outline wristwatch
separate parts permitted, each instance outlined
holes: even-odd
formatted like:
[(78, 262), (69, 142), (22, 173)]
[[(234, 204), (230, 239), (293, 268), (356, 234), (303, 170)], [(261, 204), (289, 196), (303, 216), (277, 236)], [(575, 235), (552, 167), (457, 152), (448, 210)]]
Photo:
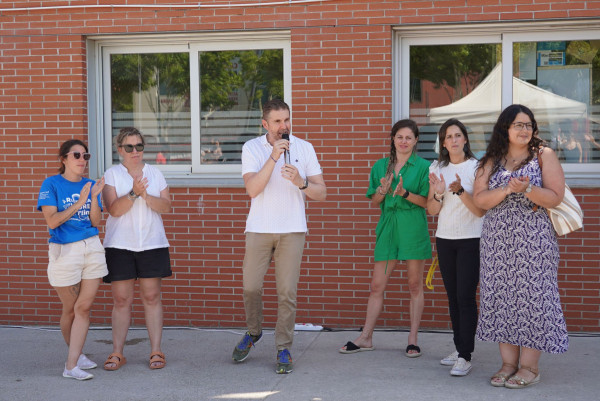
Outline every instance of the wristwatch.
[(302, 187), (299, 187), (300, 190), (303, 190), (307, 188), (309, 184), (309, 182), (307, 178), (305, 178), (304, 181), (304, 183)]
[(529, 183), (529, 184), (525, 190), (525, 193), (530, 193), (532, 190), (532, 183)]
[(136, 194), (135, 193), (133, 189), (128, 193), (128, 197), (130, 200), (134, 200), (138, 198), (139, 196)]
[(456, 193), (456, 195), (460, 196), (464, 193), (464, 189), (462, 186)]
[(407, 199), (407, 198), (409, 195), (410, 194), (408, 190), (405, 190), (405, 192), (402, 196), (402, 198)]

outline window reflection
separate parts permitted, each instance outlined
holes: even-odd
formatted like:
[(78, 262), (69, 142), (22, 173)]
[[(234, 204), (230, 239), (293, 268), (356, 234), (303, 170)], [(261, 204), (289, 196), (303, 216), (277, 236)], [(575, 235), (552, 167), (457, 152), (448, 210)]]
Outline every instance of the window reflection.
[(600, 152), (598, 126), (600, 115), (600, 59), (598, 52), (600, 48), (600, 40), (579, 41), (523, 42), (513, 44), (513, 69), (515, 79), (526, 83), (537, 92), (537, 96), (529, 98), (519, 91), (513, 90), (514, 103), (522, 103), (531, 108), (535, 115), (540, 129), (540, 135), (557, 153), (562, 163), (600, 163)]
[(486, 140), (490, 134), (501, 107), (501, 44), (466, 44), (458, 45), (410, 46), (410, 116), (419, 124), (421, 133), (419, 138), (418, 151), (421, 156), (431, 160), (437, 159), (436, 141), (438, 128), (449, 118), (457, 118), (467, 126), (472, 150), (478, 158), (483, 154), (487, 146)]
[(242, 146), (248, 140), (263, 134), (262, 122), (262, 104), (270, 98), (283, 98), (283, 49), (271, 50), (221, 51), (200, 52), (199, 56), (201, 107), (200, 118), (201, 164), (240, 164)]
[[(191, 164), (190, 146), (191, 138), (189, 64), (189, 53), (161, 53), (159, 54), (111, 54), (111, 88), (112, 132), (113, 140), (123, 126), (135, 126), (143, 133), (147, 144), (144, 153), (144, 160), (152, 164)], [(112, 158), (114, 164), (120, 163), (118, 155), (113, 146)]]

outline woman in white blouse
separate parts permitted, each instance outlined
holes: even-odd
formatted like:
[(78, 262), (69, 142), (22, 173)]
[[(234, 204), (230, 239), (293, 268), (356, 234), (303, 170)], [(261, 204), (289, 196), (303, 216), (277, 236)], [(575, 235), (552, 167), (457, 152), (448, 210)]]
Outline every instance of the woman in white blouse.
[(121, 129), (116, 139), (117, 150), (122, 160), (121, 164), (112, 167), (106, 171), (103, 195), (105, 206), (109, 212), (104, 243), (109, 274), (103, 280), (111, 283), (114, 304), (112, 314), (113, 353), (109, 355), (104, 365), (105, 370), (117, 370), (126, 362), (123, 351), (130, 323), (135, 281), (139, 280), (140, 291), (151, 348), (149, 363), (150, 369), (161, 369), (167, 364), (161, 349), (163, 314), (161, 299), (161, 279), (172, 275), (169, 252), (169, 246), (160, 214), (171, 211), (171, 203), (168, 186), (161, 172), (156, 168), (143, 162), (144, 138), (137, 128), (128, 127)]
[(472, 196), (477, 161), (471, 151), (467, 131), (464, 125), (456, 119), (449, 119), (440, 128), (438, 135), (439, 143), (441, 148), (438, 159), (430, 167), (430, 187), (427, 204), (427, 211), (433, 215), (439, 215), (436, 236), (436, 245), (440, 269), (447, 295), (456, 351), (441, 360), (441, 364), (452, 366), (450, 373), (454, 376), (466, 376), (471, 369), (471, 354), (474, 349), (474, 342), (478, 316), (476, 300), (476, 294), (479, 277), (479, 243), (482, 226), (482, 217), (485, 211), (474, 205)]

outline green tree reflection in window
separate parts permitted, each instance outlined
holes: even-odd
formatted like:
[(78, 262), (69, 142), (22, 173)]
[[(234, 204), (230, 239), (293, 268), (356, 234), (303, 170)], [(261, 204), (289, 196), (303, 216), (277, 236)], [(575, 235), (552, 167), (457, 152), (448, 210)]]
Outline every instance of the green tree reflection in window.
[(246, 141), (263, 133), (261, 121), (262, 105), (268, 100), (274, 98), (283, 98), (283, 49), (278, 49), (264, 50), (222, 51), (200, 52), (199, 57), (200, 70), (201, 124), (201, 164), (219, 163), (236, 164), (241, 163), (241, 148)]
[[(111, 129), (113, 138), (117, 135), (120, 129), (125, 126), (135, 126), (144, 134), (147, 144), (144, 154), (144, 160), (154, 164), (189, 164), (191, 160), (190, 146), (191, 140), (189, 58), (189, 53), (151, 53), (147, 54), (111, 54), (111, 103), (112, 125)], [(118, 163), (118, 155), (113, 147), (113, 163)]]

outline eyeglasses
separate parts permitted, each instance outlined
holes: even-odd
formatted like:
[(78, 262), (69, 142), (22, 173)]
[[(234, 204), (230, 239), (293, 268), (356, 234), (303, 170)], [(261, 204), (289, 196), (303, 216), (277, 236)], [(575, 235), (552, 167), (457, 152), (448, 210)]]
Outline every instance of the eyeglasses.
[(144, 144), (140, 143), (139, 143), (135, 145), (128, 144), (124, 145), (120, 145), (120, 147), (124, 149), (126, 153), (132, 153), (134, 148), (138, 152), (142, 152), (144, 149)]
[(81, 152), (71, 151), (72, 152), (68, 152), (67, 155), (69, 154), (73, 154), (73, 157), (78, 160), (79, 159), (83, 156), (83, 159), (87, 161), (90, 160), (91, 156), (91, 154), (89, 153), (84, 153), (82, 154)]
[(518, 122), (512, 124), (515, 129), (519, 131), (522, 131), (524, 128), (528, 130), (529, 131), (533, 131), (533, 124), (531, 123), (526, 123)]

